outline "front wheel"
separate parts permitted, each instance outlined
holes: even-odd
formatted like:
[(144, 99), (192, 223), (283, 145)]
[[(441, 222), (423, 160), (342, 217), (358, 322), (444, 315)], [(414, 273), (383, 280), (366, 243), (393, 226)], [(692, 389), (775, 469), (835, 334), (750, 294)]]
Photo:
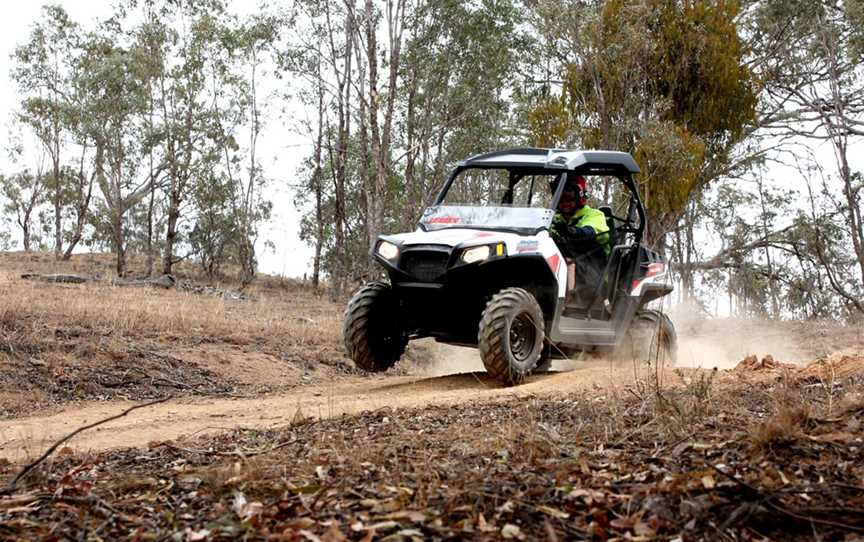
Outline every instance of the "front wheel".
[(353, 296), (347, 308), (343, 325), (343, 338), (347, 352), (358, 368), (368, 372), (382, 372), (392, 367), (403, 355), (407, 346), (408, 338), (400, 323), (398, 303), (390, 285), (382, 282), (373, 282), (364, 286)]
[(481, 319), (478, 336), (478, 344), (482, 360), (487, 371), (492, 377), (507, 385), (520, 384), (537, 365), (542, 353), (544, 341), (544, 320), (542, 311), (535, 297), (526, 290), (519, 288), (507, 288), (495, 295), (488, 303)]
[(552, 344), (550, 343), (544, 345), (541, 351), (541, 354), (535, 367), (532, 371), (534, 374), (550, 372), (552, 364)]

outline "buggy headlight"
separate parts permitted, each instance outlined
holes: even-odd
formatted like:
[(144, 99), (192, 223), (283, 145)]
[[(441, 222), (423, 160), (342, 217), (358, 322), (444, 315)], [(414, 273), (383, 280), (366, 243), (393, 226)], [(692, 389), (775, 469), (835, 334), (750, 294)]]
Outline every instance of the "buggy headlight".
[(485, 260), (490, 256), (491, 251), (489, 245), (485, 245), (466, 249), (461, 256), (461, 260), (466, 263), (473, 263)]
[(396, 259), (399, 254), (399, 250), (397, 246), (389, 242), (385, 241), (381, 241), (378, 246), (377, 253), (384, 258), (391, 261)]

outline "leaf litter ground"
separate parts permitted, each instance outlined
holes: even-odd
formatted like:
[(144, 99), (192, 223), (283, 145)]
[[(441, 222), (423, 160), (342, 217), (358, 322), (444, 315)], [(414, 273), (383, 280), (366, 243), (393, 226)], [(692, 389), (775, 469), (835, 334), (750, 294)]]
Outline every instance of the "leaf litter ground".
[[(272, 431), (240, 430), (214, 437), (151, 443), (149, 447), (81, 456), (65, 450), (0, 501), (0, 539), (262, 540), (505, 539), (757, 540), (780, 539), (855, 540), (864, 535), (864, 358), (835, 359), (845, 371), (794, 370), (767, 361), (728, 372), (678, 371), (678, 385), (659, 388), (643, 381), (619, 390), (598, 389), (577, 394), (399, 410), (386, 409), (325, 420), (304, 419), (300, 412), (291, 425)], [(3, 475), (11, 479), (18, 467), (6, 465)]]

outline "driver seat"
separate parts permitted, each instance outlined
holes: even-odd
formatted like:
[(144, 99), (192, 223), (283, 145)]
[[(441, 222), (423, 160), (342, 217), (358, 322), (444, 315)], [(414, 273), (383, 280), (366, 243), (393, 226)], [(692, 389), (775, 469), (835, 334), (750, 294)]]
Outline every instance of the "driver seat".
[[(610, 206), (601, 206), (597, 209), (604, 213), (609, 235), (609, 243), (610, 249), (619, 244), (616, 220), (614, 217), (612, 210)], [(610, 256), (611, 258), (611, 251)]]
[(604, 278), (602, 286), (598, 289), (597, 296), (604, 300), (608, 300), (614, 304), (614, 297), (615, 289), (619, 273), (619, 269), (622, 257), (625, 252), (627, 247), (623, 246), (625, 234), (617, 230), (617, 220), (614, 215), (610, 206), (602, 206), (597, 208), (603, 212), (606, 218), (606, 223), (609, 230), (609, 243), (610, 251), (604, 272)]

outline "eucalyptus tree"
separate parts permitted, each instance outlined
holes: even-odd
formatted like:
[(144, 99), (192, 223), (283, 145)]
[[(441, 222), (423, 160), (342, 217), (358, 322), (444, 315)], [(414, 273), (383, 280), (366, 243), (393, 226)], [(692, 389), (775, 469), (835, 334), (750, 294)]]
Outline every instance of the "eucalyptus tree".
[(316, 248), (313, 276), (328, 273), (334, 291), (339, 291), (345, 279), (358, 279), (370, 273), (367, 253), (370, 240), (383, 230), (411, 227), (440, 184), (447, 168), (454, 161), (483, 150), (518, 141), (519, 136), (509, 98), (515, 89), (520, 58), (530, 41), (520, 29), (520, 7), (511, 1), (470, 4), (455, 1), (406, 3), (391, 1), (335, 4), (299, 1), (300, 32), (283, 56), (283, 65), (305, 83), (300, 95), (315, 114), (302, 128), (314, 144), (301, 172), (302, 184), (297, 197), (298, 203), (309, 205), (300, 234)]
[[(296, 37), (288, 42), (287, 49), (280, 57), (282, 66), (305, 80), (318, 100), (318, 128), (311, 131), (317, 133), (310, 184), (314, 194), (315, 234), (310, 234), (307, 218), (301, 226), (301, 234), (308, 239), (314, 237), (317, 264), (328, 271), (330, 295), (336, 297), (342, 294), (349, 274), (356, 261), (349, 255), (350, 207), (348, 192), (351, 188), (352, 132), (358, 122), (352, 112), (356, 110), (355, 95), (358, 89), (355, 83), (358, 68), (355, 60), (356, 34), (360, 30), (356, 16), (356, 0), (347, 0), (343, 3), (320, 2), (313, 0), (305, 0), (295, 3), (304, 23), (296, 27)], [(357, 194), (361, 201), (365, 201), (362, 194)], [(366, 161), (365, 151), (361, 163)]]
[[(345, 120), (344, 96), (340, 87), (344, 79), (337, 59), (345, 59), (345, 54), (339, 48), (336, 37), (329, 33), (333, 28), (333, 17), (330, 12), (331, 6), (312, 0), (294, 2), (294, 10), (285, 16), (294, 22), (292, 31), (280, 46), (277, 55), (278, 77), (293, 80), (294, 86), (282, 92), (284, 100), (301, 104), (306, 111), (315, 111), (315, 115), (296, 118), (296, 131), (313, 142), (311, 153), (306, 157), (298, 170), (298, 182), (291, 185), (295, 192), (294, 204), (309, 211), (301, 218), (300, 239), (313, 246), (312, 283), (318, 288), (323, 274), (330, 273), (332, 287), (337, 283), (331, 257), (335, 230), (340, 230), (340, 246), (344, 230), (344, 204), (334, 201), (340, 182), (335, 173), (343, 171), (340, 154), (332, 153), (335, 127), (333, 117), (338, 114), (340, 128)], [(324, 34), (329, 39), (320, 39)]]
[(32, 173), (28, 169), (9, 176), (0, 175), (0, 195), (6, 200), (2, 208), (5, 213), (12, 216), (15, 223), (21, 230), (22, 240), (24, 251), (29, 253), (32, 249), (33, 231), (33, 221), (38, 208), (44, 200), (45, 177), (42, 172)]
[(143, 148), (147, 155), (148, 176), (151, 180), (149, 193), (147, 198), (145, 251), (147, 276), (153, 274), (159, 246), (160, 221), (158, 216), (159, 190), (164, 179), (165, 166), (162, 159), (165, 154), (165, 147), (171, 148), (170, 130), (166, 126), (169, 122), (159, 122), (164, 118), (164, 83), (168, 60), (167, 56), (173, 33), (162, 20), (162, 16), (155, 2), (145, 0), (140, 7), (140, 23), (131, 30), (132, 37), (138, 57), (136, 61), (140, 64), (146, 87), (147, 109), (144, 119), (142, 138)]
[(528, 117), (535, 141), (549, 145), (568, 144), (624, 150), (633, 153), (643, 170), (640, 181), (649, 214), (648, 242), (662, 248), (668, 232), (672, 231), (684, 215), (687, 203), (709, 184), (728, 171), (733, 150), (745, 137), (754, 117), (757, 94), (756, 84), (746, 62), (747, 49), (735, 25), (740, 12), (736, 1), (700, 0), (689, 2), (671, 2), (663, 0), (610, 0), (600, 3), (574, 3), (557, 0), (542, 0), (536, 4), (537, 26), (560, 69), (561, 91), (540, 98)]
[(511, 98), (520, 90), (522, 60), (533, 44), (533, 39), (521, 24), (523, 12), (519, 3), (511, 1), (468, 3), (448, 0), (440, 2), (422, 2), (408, 14), (408, 26), (411, 30), (406, 42), (402, 71), (404, 82), (399, 104), (401, 110), (400, 131), (403, 135), (396, 159), (402, 167), (404, 183), (394, 203), (394, 219), (403, 229), (416, 221), (422, 208), (430, 203), (451, 164), (467, 156), (505, 145), (521, 143), (523, 138), (512, 108)]
[(83, 45), (84, 52), (80, 64), (79, 84), (81, 89), (84, 113), (88, 120), (95, 148), (94, 161), (95, 177), (105, 203), (116, 260), (116, 272), (120, 277), (126, 273), (126, 213), (149, 193), (153, 179), (148, 176), (142, 180), (139, 171), (142, 153), (140, 121), (147, 109), (146, 85), (141, 66), (136, 60), (140, 57), (131, 45), (125, 44), (119, 19), (110, 19), (100, 25), (98, 30), (87, 35)]
[[(392, 184), (392, 145), (394, 138), (394, 123), (398, 98), (397, 88), (400, 78), (400, 69), (406, 18), (407, 0), (386, 0), (382, 3), (371, 0), (365, 0), (362, 11), (349, 7), (348, 15), (357, 31), (353, 34), (358, 76), (353, 82), (356, 87), (358, 102), (358, 124), (361, 149), (361, 175), (365, 184), (365, 225), (367, 244), (372, 244), (382, 232)], [(379, 35), (383, 19), (384, 44), (379, 41)], [(369, 260), (369, 273), (373, 268), (373, 263)]]
[(174, 264), (182, 258), (176, 252), (184, 241), (182, 233), (195, 219), (189, 215), (192, 208), (188, 203), (196, 183), (205, 181), (218, 158), (218, 144), (214, 140), (214, 112), (212, 107), (218, 87), (213, 86), (209, 73), (225, 69), (211, 66), (219, 60), (216, 50), (219, 46), (225, 12), (223, 4), (217, 0), (199, 2), (159, 0), (147, 0), (141, 4), (141, 22), (134, 28), (135, 52), (146, 95), (147, 106), (141, 115), (147, 130), (143, 142), (146, 148), (150, 182), (148, 209), (148, 245), (152, 245), (154, 222), (153, 216), (157, 187), (165, 193), (164, 240), (162, 245), (161, 270), (163, 274), (172, 274)]
[[(221, 103), (234, 115), (235, 122), (230, 126), (224, 120), (222, 112), (216, 114), (220, 122), (221, 148), (224, 159), (224, 170), (233, 190), (232, 207), (237, 233), (234, 237), (236, 256), (241, 269), (241, 278), (245, 284), (254, 279), (257, 263), (255, 248), (260, 223), (269, 218), (272, 205), (264, 196), (264, 188), (267, 182), (259, 157), (259, 141), (267, 118), (265, 100), (262, 99), (261, 82), (268, 64), (272, 60), (273, 48), (283, 21), (278, 17), (266, 14), (254, 14), (223, 29), (220, 42), (225, 52), (224, 69), (214, 70), (214, 85), (229, 83), (226, 100), (214, 99), (214, 107)], [(246, 146), (237, 143), (242, 134), (246, 136)], [(245, 157), (245, 167), (241, 165)]]
[[(821, 187), (810, 192), (825, 200), (825, 211), (842, 219), (840, 237), (820, 239), (820, 233), (830, 228), (814, 215), (813, 236), (815, 254), (836, 294), (864, 311), (864, 180), (864, 173), (853, 168), (849, 160), (855, 144), (864, 141), (864, 48), (864, 4), (859, 0), (837, 0), (793, 1), (761, 0), (753, 3), (750, 20), (756, 49), (775, 59), (771, 78), (766, 81), (766, 99), (781, 113), (764, 126), (768, 134), (779, 139), (792, 139), (807, 144), (827, 142), (834, 155), (834, 175), (822, 176)], [(847, 248), (853, 258), (828, 257), (836, 242)], [(807, 172), (802, 172), (802, 178), (809, 178)]]
[(63, 8), (57, 5), (49, 5), (42, 8), (42, 18), (32, 26), (28, 40), (14, 50), (12, 75), (22, 99), (20, 117), (35, 132), (51, 162), (51, 169), (46, 186), (53, 213), (54, 252), (59, 259), (63, 250), (63, 227), (64, 187), (61, 173), (69, 130), (75, 108), (71, 87), (72, 74), (79, 49), (80, 29), (69, 17)]
[[(20, 229), (25, 252), (30, 252), (33, 248), (33, 240), (39, 241), (38, 229), (34, 231), (34, 222), (38, 217), (38, 211), (45, 201), (46, 185), (45, 162), (47, 153), (40, 148), (34, 153), (25, 153), (26, 147), (24, 133), (27, 126), (15, 121), (10, 127), (7, 147), (8, 159), (12, 166), (21, 169), (10, 175), (0, 175), (0, 200), (6, 221), (12, 223)], [(21, 167), (25, 161), (31, 163), (34, 167)]]

